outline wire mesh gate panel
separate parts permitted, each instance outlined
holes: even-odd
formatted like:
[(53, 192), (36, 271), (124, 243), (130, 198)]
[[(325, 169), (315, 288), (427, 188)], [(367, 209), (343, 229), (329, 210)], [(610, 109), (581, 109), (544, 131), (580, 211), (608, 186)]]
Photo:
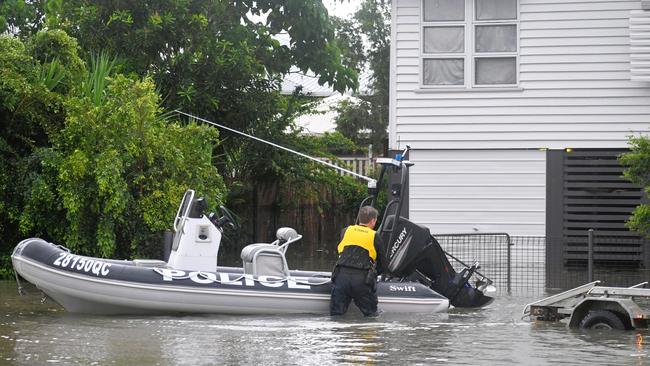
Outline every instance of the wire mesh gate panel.
[(540, 294), (545, 291), (546, 283), (546, 238), (542, 236), (511, 236), (511, 249), (512, 255), (511, 268), (512, 276), (511, 287), (513, 293), (522, 294)]
[[(547, 261), (546, 253), (548, 246), (566, 246), (565, 238), (549, 238), (542, 236), (510, 236), (504, 233), (473, 233), (469, 234), (438, 234), (434, 236), (448, 255), (451, 263), (458, 272), (464, 266), (455, 261), (453, 257), (468, 265), (477, 260), (481, 266), (480, 272), (494, 281), (499, 294), (536, 295), (569, 289), (594, 280), (601, 280), (603, 285), (628, 287), (646, 281), (650, 281), (650, 260), (649, 241), (644, 239), (624, 237), (601, 236), (595, 235), (593, 244), (592, 279), (589, 278), (587, 260), (581, 261), (570, 260), (560, 261)], [(627, 258), (630, 247), (639, 248), (635, 258)], [(626, 252), (624, 260), (616, 256), (616, 248)]]
[(435, 234), (434, 236), (450, 258), (449, 259), (456, 271), (460, 271), (465, 266), (459, 262), (470, 265), (477, 260), (481, 266), (479, 272), (492, 280), (499, 292), (510, 291), (511, 287), (511, 254), (510, 249), (511, 245), (510, 236), (505, 233), (472, 233), (468, 234)]

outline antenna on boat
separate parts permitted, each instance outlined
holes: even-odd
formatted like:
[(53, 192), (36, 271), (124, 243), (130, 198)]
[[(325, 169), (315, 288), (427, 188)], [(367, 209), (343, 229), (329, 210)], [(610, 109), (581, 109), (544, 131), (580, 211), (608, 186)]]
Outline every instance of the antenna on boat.
[(377, 181), (374, 179), (360, 174), (333, 164), (291, 149), (246, 133), (237, 130), (215, 122), (196, 116), (184, 112), (179, 110), (173, 110), (177, 113), (229, 131), (249, 138), (289, 152), (316, 162), (349, 174), (361, 179), (366, 180), (369, 191), (374, 191), (377, 187)]

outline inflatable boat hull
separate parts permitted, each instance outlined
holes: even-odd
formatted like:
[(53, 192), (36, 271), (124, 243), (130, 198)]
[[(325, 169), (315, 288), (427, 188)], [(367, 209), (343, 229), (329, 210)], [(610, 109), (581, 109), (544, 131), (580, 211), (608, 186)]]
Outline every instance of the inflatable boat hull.
[[(56, 245), (35, 238), (22, 241), (15, 249), (11, 259), (16, 272), (70, 312), (96, 314), (155, 314), (188, 313), (249, 314), (329, 313), (330, 285), (328, 272), (292, 271), (288, 278), (243, 275), (241, 268), (218, 267), (217, 272), (210, 272), (170, 269), (161, 261), (123, 261), (102, 259), (75, 255)], [(447, 311), (450, 302), (443, 296), (418, 282), (379, 282), (377, 288), (380, 310), (389, 313), (431, 313)]]

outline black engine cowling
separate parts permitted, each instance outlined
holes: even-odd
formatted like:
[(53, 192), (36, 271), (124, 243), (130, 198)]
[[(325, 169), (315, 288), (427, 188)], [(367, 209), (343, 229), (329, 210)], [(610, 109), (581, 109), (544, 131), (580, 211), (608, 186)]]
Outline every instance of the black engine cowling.
[[(407, 278), (419, 281), (427, 285), (437, 292), (447, 297), (452, 305), (458, 307), (480, 307), (488, 304), (494, 299), (484, 295), (481, 291), (474, 287), (468, 282), (476, 268), (472, 267), (466, 268), (459, 272), (455, 270), (449, 261), (444, 251), (437, 241), (430, 233), (428, 228), (421, 226), (401, 217), (396, 227), (392, 228), (395, 215), (391, 215), (386, 218), (380, 233), (387, 259), (386, 271), (389, 276)], [(391, 228), (395, 231), (391, 241)]]

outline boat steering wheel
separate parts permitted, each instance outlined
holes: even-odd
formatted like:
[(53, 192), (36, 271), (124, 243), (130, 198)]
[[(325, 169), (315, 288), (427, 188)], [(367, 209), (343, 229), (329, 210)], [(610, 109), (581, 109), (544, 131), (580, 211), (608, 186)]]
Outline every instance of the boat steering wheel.
[(223, 227), (226, 225), (230, 225), (233, 229), (238, 230), (240, 228), (237, 222), (232, 214), (228, 209), (223, 206), (219, 206), (219, 210), (222, 216), (222, 217), (218, 219), (216, 223), (218, 227)]

